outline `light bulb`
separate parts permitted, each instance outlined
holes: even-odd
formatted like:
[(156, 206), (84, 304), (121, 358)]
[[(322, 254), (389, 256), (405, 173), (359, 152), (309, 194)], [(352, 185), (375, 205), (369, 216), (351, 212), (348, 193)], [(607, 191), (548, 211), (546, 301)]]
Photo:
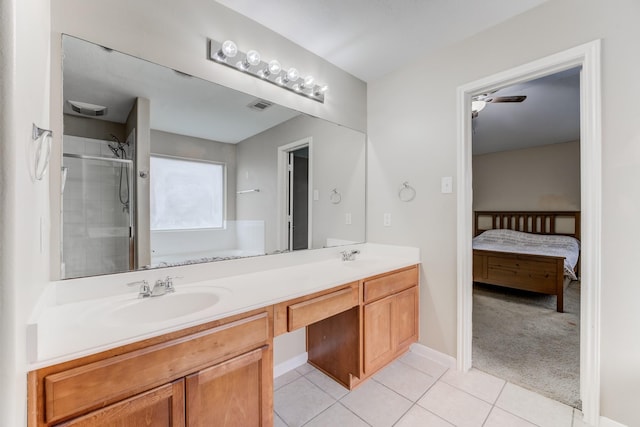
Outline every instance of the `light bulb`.
[(313, 76), (308, 76), (304, 78), (303, 88), (308, 88), (313, 86), (314, 81), (315, 81)]
[(223, 59), (227, 57), (231, 58), (235, 57), (238, 51), (237, 46), (233, 41), (229, 40), (228, 40), (224, 42), (223, 43), (221, 49), (219, 53), (219, 54)]
[(315, 89), (315, 95), (318, 96), (323, 94), (328, 91), (328, 87), (327, 85), (323, 85), (321, 86), (316, 86)]
[(259, 64), (261, 60), (260, 54), (255, 50), (251, 50), (247, 52), (246, 56), (246, 60), (249, 64), (254, 66)]
[(472, 112), (479, 112), (483, 110), (486, 106), (486, 101), (480, 100), (473, 100), (471, 106)]
[(299, 73), (297, 69), (292, 67), (293, 68), (289, 68), (286, 75), (287, 79), (287, 81), (290, 81), (295, 82), (299, 77)]
[(237, 67), (246, 72), (252, 65), (254, 66), (260, 64), (260, 55), (256, 50), (251, 50), (247, 52), (244, 60), (237, 63)]
[(269, 72), (273, 74), (277, 74), (280, 73), (281, 69), (281, 65), (278, 61), (274, 59), (269, 62), (268, 67)]

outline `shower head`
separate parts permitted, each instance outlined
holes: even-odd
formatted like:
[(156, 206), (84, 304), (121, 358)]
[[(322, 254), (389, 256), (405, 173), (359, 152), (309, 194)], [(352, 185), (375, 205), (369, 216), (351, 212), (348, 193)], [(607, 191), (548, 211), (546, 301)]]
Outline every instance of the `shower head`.
[(110, 149), (117, 158), (120, 158), (120, 149), (119, 147), (115, 147), (111, 144), (108, 144), (109, 149)]

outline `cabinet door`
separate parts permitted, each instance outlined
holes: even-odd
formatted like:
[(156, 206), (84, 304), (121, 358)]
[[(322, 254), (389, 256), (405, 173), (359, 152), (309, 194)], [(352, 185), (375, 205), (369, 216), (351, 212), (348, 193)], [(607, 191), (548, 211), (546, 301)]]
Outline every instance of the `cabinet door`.
[(396, 353), (403, 351), (411, 344), (417, 340), (418, 336), (418, 288), (414, 287), (394, 295), (392, 329), (394, 341), (394, 347)]
[(233, 427), (271, 426), (273, 421), (272, 392), (273, 378), (269, 346), (265, 346), (203, 370), (186, 378), (186, 418), (188, 427), (207, 427), (212, 426)]
[(365, 374), (369, 374), (390, 361), (394, 354), (393, 321), (393, 302), (394, 296), (390, 296), (381, 300), (368, 304), (364, 306), (363, 332), (364, 348), (364, 370)]
[(158, 427), (183, 427), (185, 422), (184, 405), (184, 381), (183, 379), (165, 385), (94, 411), (86, 415), (55, 425), (59, 427), (145, 427), (151, 426)]

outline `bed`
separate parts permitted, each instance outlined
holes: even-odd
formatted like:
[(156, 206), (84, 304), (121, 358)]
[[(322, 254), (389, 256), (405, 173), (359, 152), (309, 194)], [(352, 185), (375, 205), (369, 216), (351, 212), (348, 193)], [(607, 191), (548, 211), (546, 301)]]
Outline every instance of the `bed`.
[(563, 312), (563, 299), (565, 278), (576, 280), (579, 263), (580, 212), (512, 211), (476, 211), (474, 217), (473, 262), (473, 281), (477, 282), (557, 296), (557, 312)]

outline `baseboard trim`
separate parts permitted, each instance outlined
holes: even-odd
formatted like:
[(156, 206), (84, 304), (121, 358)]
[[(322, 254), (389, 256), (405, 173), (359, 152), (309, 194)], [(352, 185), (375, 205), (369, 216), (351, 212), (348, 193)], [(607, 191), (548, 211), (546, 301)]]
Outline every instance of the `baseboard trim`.
[(419, 343), (415, 343), (410, 346), (410, 351), (448, 367), (450, 369), (456, 369), (456, 359), (451, 356), (433, 349), (429, 347)]
[(308, 359), (308, 353), (304, 352), (279, 364), (274, 366), (274, 379), (294, 369), (307, 363)]
[(625, 425), (605, 417), (601, 416), (600, 418), (599, 427), (628, 427)]

